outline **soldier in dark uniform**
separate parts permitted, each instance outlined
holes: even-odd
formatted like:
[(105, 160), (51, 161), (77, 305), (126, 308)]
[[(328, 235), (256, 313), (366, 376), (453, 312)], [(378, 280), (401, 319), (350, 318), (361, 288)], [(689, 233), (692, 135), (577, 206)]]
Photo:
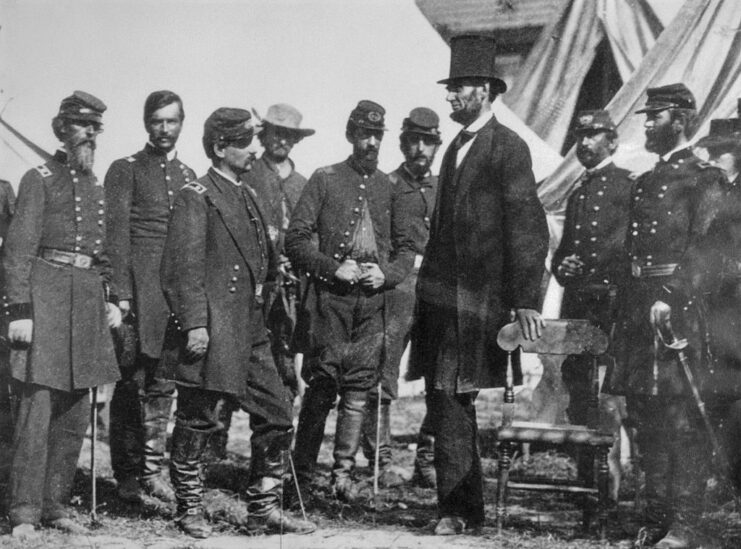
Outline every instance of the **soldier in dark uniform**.
[[(410, 337), (415, 297), (417, 274), (429, 236), (430, 220), (434, 206), (438, 179), (429, 172), (441, 142), (438, 116), (433, 110), (423, 107), (419, 107), (412, 110), (402, 124), (400, 146), (406, 160), (389, 177), (398, 196), (396, 209), (409, 225), (415, 248), (415, 262), (413, 271), (393, 290), (388, 293), (386, 331), (388, 353), (384, 362), (381, 405), (381, 428), (379, 454), (379, 467), (382, 471), (379, 481), (382, 486), (393, 486), (402, 482), (402, 478), (389, 467), (391, 461), (390, 402), (398, 396), (399, 364)], [(415, 480), (424, 487), (434, 487), (434, 437), (429, 419), (426, 415), (419, 433), (415, 463)], [(375, 386), (370, 395), (366, 411), (366, 419), (363, 430), (363, 451), (372, 467), (375, 458), (375, 452), (378, 397)]]
[(699, 473), (702, 459), (696, 410), (676, 353), (661, 346), (656, 329), (659, 325), (649, 317), (653, 303), (665, 299), (666, 287), (687, 250), (705, 236), (716, 211), (719, 194), (726, 183), (722, 171), (699, 162), (687, 144), (694, 131), (696, 108), (694, 96), (682, 83), (648, 89), (647, 105), (637, 112), (646, 114), (646, 149), (661, 156), (654, 169), (640, 176), (632, 187), (627, 245), (632, 274), (626, 285), (616, 340), (616, 368), (610, 380), (608, 392), (626, 395), (629, 419), (636, 425), (642, 468), (645, 473), (646, 518), (656, 539), (665, 534), (655, 547), (661, 548), (688, 547), (689, 520), (696, 515), (697, 495), (701, 490), (702, 477)]
[[(265, 151), (243, 179), (255, 192), (266, 217), (269, 237), (277, 252), (279, 273), (277, 279), (265, 288), (266, 325), (269, 331), (274, 360), (284, 381), (294, 394), (299, 390), (293, 362), (293, 354), (290, 345), (295, 318), (295, 308), (298, 297), (299, 283), (284, 252), (284, 240), (291, 214), (306, 183), (306, 178), (296, 171), (294, 163), (289, 156), (294, 146), (304, 138), (314, 134), (315, 130), (301, 127), (302, 114), (294, 107), (286, 104), (277, 104), (269, 107), (262, 121), (263, 130), (257, 135)], [(226, 447), (232, 411), (225, 407), (220, 418), (225, 427), (214, 435), (208, 444), (217, 458), (226, 458)]]
[[(286, 253), (294, 267), (308, 274), (309, 281), (300, 312), (297, 337), (305, 354), (302, 376), (308, 384), (300, 412), (295, 449), (297, 475), (302, 483), (310, 482), (322, 440), (326, 418), (339, 395), (332, 478), (335, 495), (343, 501), (352, 502), (358, 494), (352, 475), (359, 446), (368, 392), (377, 383), (384, 342), (384, 318), (386, 294), (406, 277), (413, 265), (413, 244), (394, 203), (396, 196), (387, 175), (377, 169), (377, 155), (383, 135), (385, 110), (373, 101), (362, 100), (351, 113), (346, 128), (346, 138), (353, 146), (353, 154), (343, 162), (319, 169), (311, 176), (294, 212), (286, 237)], [(318, 247), (314, 240), (318, 235)]]
[(161, 475), (162, 462), (164, 458), (168, 424), (175, 392), (175, 383), (163, 379), (158, 367), (169, 314), (169, 310), (160, 286), (159, 267), (171, 212), (177, 191), (196, 177), (193, 171), (178, 158), (175, 147), (182, 127), (184, 112), (181, 98), (170, 90), (154, 91), (147, 97), (144, 107), (144, 125), (149, 135), (149, 141), (142, 150), (131, 156), (115, 161), (109, 169), (105, 179), (107, 210), (107, 230), (112, 270), (112, 292), (118, 299), (122, 312), (134, 326), (138, 335), (138, 352), (132, 367), (123, 367), (122, 380), (117, 383), (111, 403), (110, 439), (111, 445), (111, 462), (120, 497), (128, 501), (139, 502), (141, 490), (167, 501), (175, 501), (173, 490)]
[[(9, 349), (6, 343), (0, 342), (0, 463), (0, 491), (4, 491), (7, 485), (8, 476), (10, 471), (10, 461), (9, 454), (11, 449), (13, 433), (13, 417), (14, 413), (10, 390)], [(8, 181), (0, 180), (0, 252), (1, 254), (15, 205), (15, 194), (11, 185)], [(7, 303), (4, 272), (0, 265), (0, 292), (3, 297), (3, 303)], [(5, 333), (5, 322), (2, 322), (2, 333)], [(4, 502), (0, 504), (0, 509), (4, 509)]]
[(267, 227), (253, 192), (240, 179), (250, 168), (256, 157), (252, 143), (255, 130), (249, 112), (242, 109), (220, 108), (210, 115), (204, 126), (203, 147), (213, 166), (205, 176), (186, 185), (177, 196), (165, 245), (161, 268), (162, 287), (178, 324), (166, 344), (166, 353), (178, 351), (173, 373), (178, 385), (176, 422), (172, 443), (170, 474), (177, 498), (179, 526), (189, 535), (200, 538), (210, 536), (211, 528), (204, 516), (202, 496), (203, 486), (201, 475), (203, 451), (211, 434), (223, 427), (218, 420), (221, 407), (234, 404), (249, 413), (252, 432), (251, 472), (246, 497), (249, 514), (248, 530), (307, 534), (316, 528), (311, 522), (294, 518), (280, 509), (282, 478), (289, 468), (287, 456), (292, 438), (292, 408), (285, 388), (273, 362), (263, 316), (262, 289), (274, 264), (274, 252), (267, 234)]
[[(552, 261), (551, 270), (558, 281), (565, 289), (560, 317), (591, 320), (608, 334), (612, 336), (616, 320), (618, 288), (623, 285), (629, 270), (624, 244), (627, 229), (631, 181), (629, 171), (615, 166), (612, 157), (618, 146), (616, 127), (606, 110), (580, 112), (574, 131), (577, 143), (576, 156), (587, 170), (579, 179), (568, 201), (562, 239)], [(572, 424), (586, 425), (592, 392), (590, 381), (591, 358), (577, 355), (568, 357), (562, 364), (562, 376), (569, 393), (568, 417)], [(593, 456), (588, 452), (577, 457), (580, 478), (589, 479), (593, 470)]]
[(9, 514), (15, 536), (30, 536), (39, 521), (73, 533), (85, 533), (86, 529), (72, 521), (66, 509), (71, 493), (76, 465), (89, 417), (89, 388), (113, 382), (119, 377), (109, 328), (120, 323), (120, 313), (115, 304), (105, 302), (111, 267), (105, 252), (105, 203), (103, 187), (92, 172), (96, 137), (102, 130), (102, 114), (106, 107), (100, 100), (84, 92), (77, 91), (63, 100), (52, 125), (55, 135), (64, 145), (49, 162), (26, 173), (20, 184), (16, 210), (8, 232), (3, 261), (7, 282), (9, 322), (8, 337), (13, 347), (11, 354), (11, 376), (17, 381), (16, 392), (20, 399), (15, 427), (14, 453), (9, 494)]

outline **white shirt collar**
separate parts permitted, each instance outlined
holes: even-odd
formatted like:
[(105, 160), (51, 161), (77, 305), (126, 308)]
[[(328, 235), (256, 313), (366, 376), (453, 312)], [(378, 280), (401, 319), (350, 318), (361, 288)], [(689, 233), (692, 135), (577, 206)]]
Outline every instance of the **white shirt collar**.
[[(174, 149), (165, 154), (166, 157), (168, 161), (170, 161), (174, 160), (177, 156), (177, 151), (178, 150)], [(152, 141), (148, 141), (149, 145), (156, 149), (156, 147), (150, 142)]]
[(212, 165), (212, 169), (221, 176), (232, 183), (236, 186), (242, 186), (242, 182), (236, 180), (219, 169)]
[(669, 160), (673, 154), (674, 155), (677, 152), (684, 149), (688, 146), (686, 143), (681, 144), (683, 145), (678, 146), (670, 151), (664, 155), (661, 156), (661, 159), (665, 161), (665, 162)]
[(493, 116), (494, 114), (493, 110), (490, 110), (480, 116), (474, 121), (465, 128), (467, 131), (476, 132), (482, 128)]

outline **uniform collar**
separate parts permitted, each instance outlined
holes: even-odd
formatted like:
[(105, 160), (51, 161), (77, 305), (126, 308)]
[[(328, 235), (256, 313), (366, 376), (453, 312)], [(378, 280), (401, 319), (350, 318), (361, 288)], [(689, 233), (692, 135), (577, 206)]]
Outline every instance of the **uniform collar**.
[(682, 159), (693, 155), (691, 148), (686, 146), (687, 145), (682, 145), (665, 154), (660, 157), (663, 162), (670, 162), (674, 160)]
[(347, 160), (347, 163), (351, 168), (362, 176), (366, 176), (370, 177), (378, 170), (377, 168), (371, 172), (369, 172), (362, 166), (360, 164), (354, 157), (355, 156), (350, 155)]
[(145, 146), (146, 149), (152, 154), (159, 156), (165, 156), (168, 161), (173, 161), (177, 156), (177, 151), (178, 150), (174, 149), (166, 153), (157, 148), (149, 140)]
[(404, 178), (411, 182), (419, 184), (421, 186), (431, 186), (429, 179), (432, 173), (428, 170), (423, 176), (417, 176), (412, 173), (407, 167), (405, 162), (400, 165), (399, 171), (404, 175)]
[(609, 156), (606, 158), (593, 168), (586, 169), (585, 173), (589, 176), (589, 175), (593, 175), (601, 171), (613, 162), (613, 156)]
[(242, 182), (234, 179), (230, 176), (225, 173), (214, 166), (211, 166), (211, 169), (221, 177), (234, 185), (238, 187), (242, 187)]

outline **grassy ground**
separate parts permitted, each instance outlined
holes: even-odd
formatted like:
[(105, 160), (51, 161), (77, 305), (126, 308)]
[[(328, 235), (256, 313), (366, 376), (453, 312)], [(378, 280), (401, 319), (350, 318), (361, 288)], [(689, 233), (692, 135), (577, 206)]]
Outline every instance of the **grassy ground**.
[[(407, 485), (382, 491), (375, 507), (370, 498), (366, 503), (350, 506), (340, 504), (330, 496), (329, 481), (334, 413), (330, 416), (319, 462), (320, 480), (319, 495), (308, 515), (319, 524), (319, 531), (309, 536), (267, 536), (245, 537), (244, 522), (246, 510), (241, 499), (249, 466), (249, 429), (247, 416), (240, 413), (235, 416), (230, 437), (228, 459), (209, 466), (206, 472), (207, 508), (215, 527), (214, 536), (208, 540), (197, 541), (182, 535), (172, 524), (173, 509), (150, 500), (140, 507), (122, 503), (116, 497), (105, 442), (98, 443), (97, 458), (98, 521), (93, 536), (78, 539), (47, 530), (37, 543), (17, 543), (7, 535), (10, 529), (5, 517), (0, 523), (0, 547), (104, 547), (108, 549), (143, 547), (158, 549), (194, 548), (319, 548), (323, 549), (370, 548), (412, 548), (441, 549), (445, 547), (491, 547), (533, 549), (582, 549), (596, 547), (641, 547), (637, 540), (641, 518), (633, 511), (629, 489), (634, 483), (625, 483), (625, 500), (612, 512), (607, 544), (598, 543), (594, 531), (583, 532), (580, 525), (581, 511), (567, 496), (515, 491), (510, 498), (510, 517), (503, 535), (497, 535), (494, 525), (495, 474), (494, 443), (491, 427), (497, 423), (496, 399), (484, 396), (478, 405), (487, 507), (487, 522), (479, 535), (442, 538), (431, 535), (436, 516), (435, 491)], [(416, 433), (424, 413), (423, 398), (404, 398), (392, 404), (395, 466), (407, 476), (411, 476)], [(565, 456), (550, 452), (534, 453), (528, 463), (517, 462), (516, 467), (567, 477), (575, 475), (573, 462)], [(83, 523), (89, 524), (89, 444), (88, 440), (82, 453), (72, 505)], [(708, 517), (708, 530), (725, 531), (728, 523), (737, 523), (739, 518), (726, 512)], [(359, 455), (359, 476), (365, 480), (369, 495), (371, 482), (364, 458)], [(740, 547), (735, 541), (705, 543), (704, 548)]]

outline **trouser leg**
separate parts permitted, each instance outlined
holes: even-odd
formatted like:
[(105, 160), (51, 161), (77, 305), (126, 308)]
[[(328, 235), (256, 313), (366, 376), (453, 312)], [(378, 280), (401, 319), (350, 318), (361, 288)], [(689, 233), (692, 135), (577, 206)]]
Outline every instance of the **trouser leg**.
[(307, 481), (311, 479), (318, 457), (325, 430), (326, 419), (336, 399), (336, 387), (333, 381), (329, 380), (325, 382), (317, 380), (306, 388), (299, 415), (294, 454), (294, 462), (296, 473), (300, 480)]
[(111, 461), (114, 477), (119, 483), (126, 479), (139, 476), (142, 470), (143, 460), (142, 449), (143, 443), (142, 415), (140, 410), (139, 391), (139, 384), (132, 378), (119, 380), (115, 386), (110, 406), (110, 421), (109, 434)]
[(52, 410), (52, 389), (30, 384), (18, 383), (17, 386), (20, 392), (18, 410), (14, 431), (13, 456), (9, 489), (9, 517), (12, 525), (26, 523), (33, 524), (38, 523), (41, 517), (48, 456), (48, 439)]
[(48, 455), (44, 497), (43, 518), (50, 521), (68, 516), (67, 506), (70, 501), (76, 469), (83, 441), (89, 423), (90, 405), (88, 390), (55, 394), (50, 425)]
[(434, 462), (435, 437), (432, 422), (432, 415), (430, 412), (430, 395), (431, 391), (427, 391), (425, 396), (426, 412), (422, 422), (417, 440), (417, 446), (415, 458), (415, 477), (417, 482), (424, 487), (436, 487), (436, 476)]
[(475, 393), (451, 394), (446, 391), (433, 390), (431, 398), (433, 420), (433, 429), (435, 433), (435, 465), (437, 481), (439, 516), (456, 516), (463, 517), (469, 525), (478, 525), (484, 521), (483, 480), (477, 442), (477, 429), (475, 405)]
[(268, 342), (254, 346), (247, 373), (247, 394), (240, 401), (241, 407), (250, 414), (252, 455), (249, 486), (246, 495), (249, 513), (256, 517), (266, 517), (281, 504), (282, 492), (282, 480), (288, 468), (288, 455), (293, 435), (292, 408), (287, 395), (287, 390), (282, 381), (274, 364)]

